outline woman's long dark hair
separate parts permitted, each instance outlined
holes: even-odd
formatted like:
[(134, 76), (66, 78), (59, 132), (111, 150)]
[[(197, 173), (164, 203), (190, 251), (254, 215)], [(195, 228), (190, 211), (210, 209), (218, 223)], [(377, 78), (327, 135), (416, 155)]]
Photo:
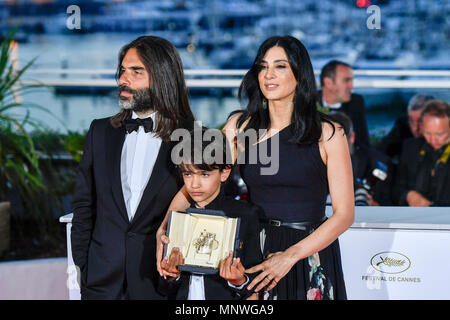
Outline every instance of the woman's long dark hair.
[(294, 108), (291, 121), (293, 125), (293, 136), (291, 142), (299, 144), (312, 144), (318, 142), (322, 134), (322, 122), (326, 122), (332, 125), (334, 135), (335, 129), (332, 120), (329, 116), (317, 110), (317, 104), (318, 98), (314, 74), (309, 55), (303, 44), (295, 38), (290, 36), (275, 36), (264, 41), (258, 50), (257, 55), (252, 66), (244, 77), (239, 90), (239, 98), (242, 102), (244, 96), (249, 101), (246, 110), (238, 110), (231, 113), (229, 117), (237, 113), (242, 113), (237, 122), (237, 127), (240, 128), (246, 120), (250, 119), (244, 130), (253, 129), (269, 129), (270, 125), (269, 108), (263, 105), (264, 96), (259, 86), (258, 75), (261, 70), (261, 63), (267, 51), (271, 48), (277, 46), (285, 50), (290, 65), (297, 82), (297, 86), (295, 90), (294, 104)]
[[(122, 48), (119, 54), (119, 61), (116, 73), (116, 81), (119, 82), (122, 62), (129, 49), (134, 48), (136, 49), (141, 60), (149, 74), (150, 92), (152, 106), (157, 111), (154, 130), (155, 134), (165, 141), (169, 141), (171, 133), (179, 126), (181, 121), (193, 121), (194, 117), (190, 108), (181, 59), (175, 47), (168, 41), (162, 38), (154, 36), (141, 36)], [(131, 118), (131, 110), (123, 110), (111, 118), (111, 123), (113, 127), (120, 127), (125, 119)]]

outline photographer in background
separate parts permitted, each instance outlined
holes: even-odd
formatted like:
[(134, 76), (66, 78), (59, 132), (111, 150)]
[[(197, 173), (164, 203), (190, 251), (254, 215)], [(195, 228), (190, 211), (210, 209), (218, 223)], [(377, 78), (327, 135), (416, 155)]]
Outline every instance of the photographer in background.
[(421, 130), (423, 137), (409, 139), (404, 142), (402, 154), (396, 178), (396, 182), (394, 188), (394, 197), (400, 205), (407, 206), (450, 206), (450, 105), (446, 102), (442, 100), (431, 100), (425, 106), (420, 117)]
[(353, 170), (355, 193), (355, 205), (364, 206), (379, 206), (377, 205), (387, 206), (392, 205), (391, 195), (392, 179), (392, 165), (390, 159), (386, 156), (373, 148), (366, 146), (355, 141), (355, 133), (353, 129), (353, 125), (349, 117), (345, 114), (341, 112), (333, 112), (329, 114), (343, 127), (346, 134), (351, 156)]
[(380, 142), (376, 147), (380, 151), (390, 157), (396, 162), (402, 153), (402, 145), (405, 140), (413, 137), (417, 138), (422, 135), (420, 123), (420, 116), (425, 105), (429, 101), (434, 99), (433, 96), (425, 94), (415, 94), (409, 101), (407, 108), (407, 114), (403, 115), (396, 119), (394, 126), (390, 131)]

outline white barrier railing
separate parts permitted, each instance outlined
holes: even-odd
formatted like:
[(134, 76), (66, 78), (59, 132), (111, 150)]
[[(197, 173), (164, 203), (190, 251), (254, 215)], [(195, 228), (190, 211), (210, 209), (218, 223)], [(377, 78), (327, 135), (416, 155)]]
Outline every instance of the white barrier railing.
[[(425, 88), (450, 89), (450, 81), (436, 80), (356, 80), (354, 82), (354, 88)], [(22, 84), (27, 85), (41, 85), (53, 87), (85, 87), (108, 88), (113, 88), (118, 86), (115, 80), (97, 79), (43, 79), (38, 81), (32, 80), (22, 80)], [(242, 80), (200, 79), (187, 79), (186, 84), (188, 88), (239, 88)]]
[[(354, 70), (355, 77), (354, 84), (354, 88), (429, 88), (446, 89), (450, 88), (450, 70)], [(25, 72), (27, 76), (41, 75), (34, 79), (29, 78), (21, 81), (26, 85), (35, 85), (37, 84), (55, 87), (80, 87), (113, 88), (117, 86), (116, 80), (112, 78), (115, 74), (115, 70), (107, 69), (92, 70), (78, 69), (36, 69)], [(212, 70), (204, 69), (202, 70), (185, 70), (186, 82), (188, 87), (193, 88), (238, 88), (247, 70), (240, 70), (234, 69), (226, 70)], [(90, 78), (67, 78), (70, 76), (81, 76), (79, 75), (90, 76)], [(59, 75), (59, 78), (45, 78), (50, 75), (51, 76)], [(209, 78), (194, 79), (195, 77), (213, 77)], [(315, 70), (315, 74), (319, 75), (321, 71)], [(380, 79), (380, 77), (386, 77), (394, 79)], [(372, 77), (375, 79), (364, 79), (367, 77)], [(408, 79), (408, 77), (413, 77), (413, 79)], [(426, 79), (416, 79), (422, 77)], [(106, 76), (110, 78), (101, 78)]]
[[(353, 70), (353, 74), (360, 76), (429, 76), (450, 77), (450, 70), (372, 70), (358, 70)], [(95, 70), (81, 69), (29, 69), (26, 74), (75, 74), (98, 75), (115, 75), (116, 70), (108, 69), (99, 69)], [(219, 76), (242, 76), (246, 74), (247, 70), (241, 69), (186, 69), (184, 72), (186, 76), (206, 76), (210, 75)], [(320, 75), (320, 70), (314, 70), (314, 75)]]

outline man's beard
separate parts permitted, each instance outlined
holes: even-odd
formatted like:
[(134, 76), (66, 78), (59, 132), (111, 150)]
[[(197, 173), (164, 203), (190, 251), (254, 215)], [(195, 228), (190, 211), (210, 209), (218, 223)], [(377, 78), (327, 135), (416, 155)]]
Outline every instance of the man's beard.
[[(152, 101), (149, 89), (147, 88), (133, 90), (128, 87), (124, 85), (120, 85), (118, 89), (119, 93), (119, 104), (123, 109), (130, 110), (137, 112), (145, 112), (153, 109)], [(120, 95), (122, 91), (125, 91), (133, 94), (133, 96), (128, 98)]]

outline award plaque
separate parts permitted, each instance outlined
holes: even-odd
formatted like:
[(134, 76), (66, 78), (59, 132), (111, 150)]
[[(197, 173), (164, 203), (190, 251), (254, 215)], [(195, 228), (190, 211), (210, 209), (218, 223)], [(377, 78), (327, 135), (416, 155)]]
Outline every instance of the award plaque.
[(189, 208), (184, 212), (171, 211), (169, 217), (167, 235), (170, 239), (170, 243), (164, 247), (164, 256), (170, 255), (172, 248), (178, 247), (183, 255), (184, 260), (184, 264), (177, 267), (182, 271), (199, 274), (211, 274), (218, 273), (221, 261), (228, 256), (231, 250), (235, 256), (239, 241), (238, 235), (240, 224), (240, 219), (227, 217), (223, 211)]

